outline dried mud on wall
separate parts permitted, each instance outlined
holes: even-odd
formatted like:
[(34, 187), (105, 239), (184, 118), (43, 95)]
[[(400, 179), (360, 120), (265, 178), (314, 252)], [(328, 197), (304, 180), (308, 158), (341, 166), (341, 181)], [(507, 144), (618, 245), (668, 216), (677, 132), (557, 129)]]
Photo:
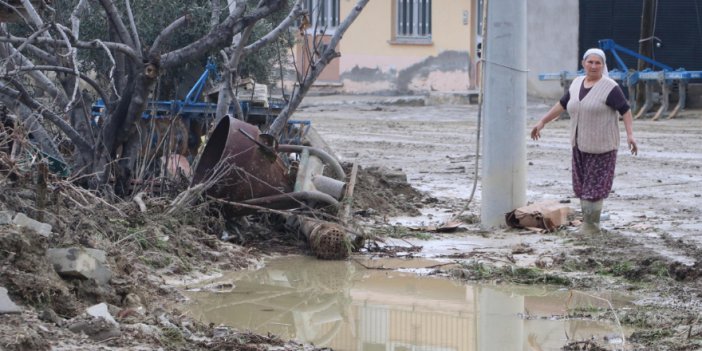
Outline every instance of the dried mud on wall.
[(379, 67), (372, 68), (356, 66), (351, 70), (341, 74), (344, 92), (366, 94), (374, 93), (399, 94), (419, 94), (434, 91), (464, 91), (469, 89), (472, 67), (468, 52), (446, 51), (436, 56), (431, 56), (400, 71), (392, 69), (385, 71)]

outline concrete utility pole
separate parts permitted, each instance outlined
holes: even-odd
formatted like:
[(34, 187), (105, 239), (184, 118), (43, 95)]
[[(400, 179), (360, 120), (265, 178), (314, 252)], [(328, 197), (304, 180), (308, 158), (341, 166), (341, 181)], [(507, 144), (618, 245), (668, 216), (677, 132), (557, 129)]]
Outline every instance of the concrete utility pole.
[(489, 0), (487, 4), (487, 30), (483, 45), (485, 91), (483, 108), (484, 124), (482, 184), (481, 201), (481, 226), (485, 229), (505, 225), (505, 213), (526, 204), (526, 84), (527, 80), (526, 49), (527, 28), (526, 23), (526, 1), (498, 0)]

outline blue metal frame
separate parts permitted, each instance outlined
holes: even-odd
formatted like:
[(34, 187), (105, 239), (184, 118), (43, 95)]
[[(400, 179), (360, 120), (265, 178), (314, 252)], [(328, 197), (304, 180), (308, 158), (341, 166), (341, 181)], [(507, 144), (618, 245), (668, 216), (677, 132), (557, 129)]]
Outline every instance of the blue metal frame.
[(298, 145), (302, 144), (302, 141), (307, 134), (309, 130), (311, 125), (311, 121), (307, 120), (288, 120), (288, 128), (286, 129), (281, 137), (281, 144), (293, 144)]
[[(183, 100), (149, 100), (142, 115), (142, 119), (159, 118), (170, 118), (175, 115), (187, 120), (194, 119), (214, 119), (216, 113), (217, 103), (198, 102), (208, 78), (211, 76), (219, 80), (216, 63), (210, 58), (207, 62), (204, 71)], [(240, 101), (241, 108), (245, 116), (262, 124), (270, 123), (275, 116), (270, 113), (274, 111), (281, 111), (288, 102), (280, 99), (269, 99), (267, 107), (257, 106), (248, 101)], [(98, 99), (91, 107), (91, 113), (94, 124), (102, 114), (106, 106), (102, 99)], [(300, 126), (302, 134), (297, 136), (295, 141), (305, 136), (311, 122), (290, 120), (287, 124)], [(228, 113), (233, 116), (237, 111), (231, 104), (228, 109)]]
[[(212, 116), (216, 113), (216, 103), (198, 102), (208, 78), (211, 76), (218, 80), (219, 76), (216, 69), (216, 65), (212, 59), (208, 59), (205, 70), (201, 75), (183, 100), (156, 100), (148, 101), (146, 108), (142, 116), (143, 119), (168, 117), (179, 115), (186, 118), (200, 118)], [(260, 115), (268, 114), (268, 109), (264, 107), (254, 106), (249, 101), (239, 101), (245, 115), (253, 114)], [(93, 117), (99, 117), (105, 107), (105, 103), (102, 99), (98, 99), (92, 106), (91, 113)], [(285, 101), (270, 100), (269, 103), (270, 109), (276, 110), (284, 107)], [(234, 107), (230, 105), (228, 113), (234, 115), (236, 112)]]
[(665, 71), (673, 71), (673, 68), (657, 61), (656, 61), (615, 43), (612, 39), (603, 39), (599, 40), (599, 44), (600, 48), (604, 51), (610, 51), (614, 57), (622, 71), (627, 72), (628, 68), (618, 54), (618, 50), (631, 56), (644, 61), (650, 64), (660, 68)]
[(210, 73), (214, 76), (218, 78), (217, 76), (216, 65), (212, 59), (213, 58), (208, 58), (205, 70), (198, 80), (191, 89), (186, 96), (184, 100), (184, 106), (195, 102), (200, 95)]
[[(698, 79), (702, 78), (702, 71), (688, 71), (682, 68), (676, 70), (669, 66), (624, 47), (616, 43), (611, 39), (603, 39), (598, 42), (601, 50), (611, 52), (617, 63), (617, 67), (609, 72), (610, 78), (622, 82), (624, 86), (631, 86), (635, 84), (640, 80), (654, 80), (658, 81), (681, 80), (686, 81), (690, 79)], [(639, 71), (629, 69), (620, 57), (619, 52), (623, 53), (644, 61), (662, 70), (654, 71), (650, 69)], [(564, 71), (553, 73), (543, 73), (539, 74), (539, 80), (562, 80), (560, 81), (572, 80), (579, 75), (585, 74), (583, 70), (575, 72)]]
[[(652, 119), (657, 120), (663, 112), (667, 112), (669, 103), (668, 98), (672, 89), (673, 82), (679, 83), (678, 95), (678, 102), (673, 111), (669, 114), (668, 119), (672, 118), (685, 107), (686, 95), (686, 89), (689, 79), (702, 79), (702, 71), (688, 71), (683, 68), (675, 70), (669, 66), (654, 60), (617, 44), (611, 39), (603, 39), (598, 41), (601, 50), (611, 52), (617, 63), (618, 67), (609, 72), (609, 77), (622, 83), (629, 91), (630, 105), (635, 109), (636, 101), (633, 97), (634, 86), (640, 80), (646, 81), (646, 101), (635, 117), (636, 118), (646, 113), (653, 105), (653, 101), (650, 84), (659, 83), (662, 88), (661, 107)], [(578, 76), (585, 74), (582, 70), (575, 72), (563, 71), (555, 73), (539, 73), (539, 80), (560, 80), (565, 92), (572, 81)], [(655, 71), (648, 68), (641, 71), (629, 69), (620, 57), (619, 52), (623, 53), (644, 61), (659, 69)]]
[[(188, 118), (197, 118), (204, 117), (205, 113), (213, 115), (216, 111), (216, 104), (197, 101), (203, 90), (209, 76), (211, 75), (218, 78), (215, 62), (209, 57), (204, 71), (187, 94), (184, 100), (158, 101), (151, 101), (147, 102), (147, 106), (141, 117), (145, 119), (154, 118), (161, 118), (165, 116), (170, 116), (181, 115)], [(105, 107), (105, 103), (102, 99), (98, 99), (92, 106), (91, 113), (94, 118), (99, 117)], [(229, 113), (235, 113), (234, 109), (231, 106)]]

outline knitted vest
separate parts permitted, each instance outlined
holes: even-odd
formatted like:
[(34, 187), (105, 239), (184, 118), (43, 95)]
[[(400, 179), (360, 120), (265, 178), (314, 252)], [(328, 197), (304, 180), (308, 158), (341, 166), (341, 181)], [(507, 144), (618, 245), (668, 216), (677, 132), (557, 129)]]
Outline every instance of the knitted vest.
[(620, 141), (618, 122), (619, 116), (617, 111), (606, 105), (606, 100), (611, 90), (618, 85), (615, 81), (607, 77), (603, 77), (593, 86), (588, 94), (581, 100), (579, 99), (581, 86), (585, 77), (581, 75), (573, 81), (569, 89), (570, 98), (566, 108), (571, 118), (571, 145), (576, 147), (576, 137), (579, 150), (583, 152), (597, 154), (603, 153), (618, 149)]

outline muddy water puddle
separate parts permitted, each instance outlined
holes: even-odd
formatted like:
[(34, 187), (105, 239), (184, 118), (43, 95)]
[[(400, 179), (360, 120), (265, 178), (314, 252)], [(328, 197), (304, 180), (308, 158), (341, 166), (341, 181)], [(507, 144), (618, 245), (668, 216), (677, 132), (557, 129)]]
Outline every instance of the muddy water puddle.
[(225, 325), (262, 334), (268, 333), (336, 350), (467, 350), (556, 350), (573, 341), (593, 340), (611, 350), (624, 349), (622, 334), (629, 335), (613, 322), (594, 320), (591, 316), (599, 313), (606, 318), (609, 302), (618, 303), (611, 296), (603, 298), (548, 287), (492, 285), (472, 285), (453, 280), (425, 275), (433, 268), (451, 263), (423, 259), (405, 260), (322, 261), (307, 257), (292, 256), (270, 260), (262, 270), (235, 272), (195, 287), (189, 287), (185, 293), (191, 299), (184, 309), (190, 315), (204, 322)]

